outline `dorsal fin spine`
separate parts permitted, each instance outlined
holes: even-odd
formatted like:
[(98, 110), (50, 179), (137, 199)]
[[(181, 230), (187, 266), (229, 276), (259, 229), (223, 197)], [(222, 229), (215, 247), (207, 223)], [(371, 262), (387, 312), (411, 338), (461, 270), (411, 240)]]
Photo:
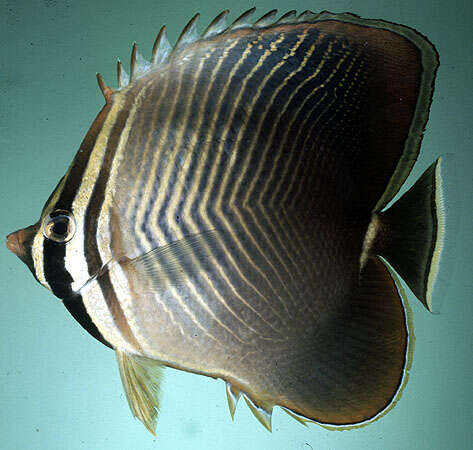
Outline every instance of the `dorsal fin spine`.
[(253, 15), (256, 9), (257, 8), (253, 7), (242, 14), (228, 27), (226, 31), (234, 30), (248, 26), (252, 26), (252, 24), (250, 21), (251, 16)]
[(195, 41), (200, 37), (197, 31), (196, 23), (201, 14), (197, 13), (192, 18), (187, 24), (184, 28), (179, 37), (173, 50), (174, 51), (178, 50), (187, 45)]
[(269, 26), (275, 23), (275, 16), (277, 13), (277, 9), (273, 9), (259, 18), (258, 20), (254, 22), (253, 26), (259, 28), (261, 28)]
[(166, 27), (167, 26), (163, 25), (160, 30), (156, 38), (155, 42), (153, 46), (151, 62), (153, 66), (157, 66), (166, 59), (170, 52), (171, 52), (172, 48), (166, 36)]
[[(260, 28), (283, 24), (306, 22), (313, 22), (320, 18), (330, 18), (334, 15), (326, 11), (317, 13), (307, 10), (298, 15), (295, 10), (288, 11), (276, 20), (277, 9), (269, 11), (254, 22), (250, 20), (257, 8), (253, 7), (244, 12), (230, 25), (226, 27), (226, 18), (229, 13), (228, 9), (224, 10), (213, 19), (200, 37), (195, 26), (200, 13), (195, 14), (184, 28), (175, 45), (171, 46), (166, 36), (166, 27), (162, 26), (158, 34), (153, 47), (151, 62), (146, 61), (138, 51), (136, 43), (133, 44), (130, 67), (130, 77), (126, 72), (119, 60), (117, 63), (118, 90), (125, 87), (150, 71), (167, 61), (171, 54), (200, 39), (205, 39), (241, 28)], [(110, 99), (114, 91), (101, 80), (99, 85), (106, 99)], [(343, 16), (358, 17), (353, 14), (336, 14), (340, 17)]]
[(117, 61), (117, 76), (119, 89), (126, 87), (129, 83), (129, 77), (124, 68), (119, 58)]
[(202, 38), (207, 38), (217, 34), (223, 31), (227, 28), (226, 23), (226, 18), (229, 13), (229, 9), (223, 11), (213, 19), (206, 29), (202, 35)]
[(309, 10), (306, 10), (300, 14), (297, 18), (297, 22), (305, 22), (313, 20), (319, 15)]
[(291, 10), (281, 16), (275, 23), (276, 24), (292, 23), (296, 20), (296, 16), (297, 12), (296, 10)]
[(106, 84), (102, 76), (98, 73), (97, 74), (97, 79), (99, 86), (106, 101), (106, 103), (110, 103), (112, 98), (113, 90), (108, 86)]
[(139, 53), (136, 42), (133, 45), (131, 58), (130, 69), (130, 82), (134, 81), (140, 76), (144, 74), (148, 71), (150, 67), (150, 63)]
[(133, 82), (135, 79), (135, 71), (136, 57), (137, 47), (136, 42), (134, 42), (132, 48), (132, 50), (130, 62), (130, 82)]

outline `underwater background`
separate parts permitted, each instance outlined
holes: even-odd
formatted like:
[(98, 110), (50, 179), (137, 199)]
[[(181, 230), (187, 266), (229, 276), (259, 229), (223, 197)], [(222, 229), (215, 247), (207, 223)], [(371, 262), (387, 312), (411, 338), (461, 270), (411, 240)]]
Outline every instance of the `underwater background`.
[(155, 438), (149, 434), (138, 420), (133, 419), (126, 401), (113, 352), (89, 336), (51, 293), (40, 287), (20, 260), (0, 245), (0, 450), (29, 449), (174, 450), (225, 449), (298, 450), (353, 449), (472, 449), (473, 443), (473, 109), (472, 104), (473, 12), (472, 1), (452, 0), (271, 1), (157, 0), (114, 1), (0, 0), (0, 236), (36, 222), (45, 201), (69, 165), (92, 120), (105, 102), (94, 78), (98, 70), (111, 86), (116, 86), (115, 62), (118, 55), (127, 68), (132, 44), (136, 40), (142, 54), (149, 57), (154, 39), (162, 24), (166, 24), (171, 43), (194, 13), (201, 12), (200, 32), (221, 9), (230, 8), (229, 23), (249, 7), (257, 6), (256, 18), (275, 7), (281, 14), (291, 9), (356, 13), (366, 18), (379, 18), (411, 26), (430, 38), (441, 56), (430, 117), (418, 161), (402, 192), (440, 155), (445, 155), (447, 223), (447, 237), (436, 298), (440, 305), (439, 314), (431, 314), (404, 288), (412, 311), (416, 343), (409, 379), (398, 404), (385, 416), (365, 427), (347, 431), (331, 431), (314, 424), (304, 427), (277, 407), (273, 414), (273, 433), (268, 433), (255, 419), (244, 402), (239, 402), (234, 423), (229, 416), (223, 381), (166, 369), (162, 390), (162, 407)]

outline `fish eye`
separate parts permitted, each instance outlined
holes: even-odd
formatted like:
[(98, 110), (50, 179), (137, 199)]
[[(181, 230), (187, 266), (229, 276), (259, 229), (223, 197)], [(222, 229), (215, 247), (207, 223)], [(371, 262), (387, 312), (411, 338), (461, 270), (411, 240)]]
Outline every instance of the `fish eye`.
[(59, 243), (66, 243), (74, 236), (76, 228), (75, 220), (71, 212), (61, 210), (55, 210), (44, 218), (42, 228), (43, 234), (46, 238)]

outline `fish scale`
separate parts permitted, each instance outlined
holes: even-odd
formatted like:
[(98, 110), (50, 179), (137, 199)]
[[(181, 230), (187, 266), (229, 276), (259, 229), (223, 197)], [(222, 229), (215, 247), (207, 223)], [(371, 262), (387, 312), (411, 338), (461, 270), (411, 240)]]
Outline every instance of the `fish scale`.
[[(132, 154), (132, 152), (128, 152), (126, 153)], [(167, 190), (172, 190), (170, 189), (169, 189)], [(163, 208), (162, 207), (162, 209), (163, 209)]]
[(61, 298), (70, 312), (93, 336), (116, 351), (120, 373), (131, 410), (153, 434), (157, 416), (160, 368), (168, 366), (225, 380), (231, 417), (241, 393), (257, 419), (270, 430), (272, 407), (279, 406), (301, 422), (312, 421), (340, 426), (357, 426), (375, 419), (390, 409), (400, 394), (409, 364), (411, 339), (406, 307), (398, 291), (394, 269), (400, 273), (430, 310), (444, 232), (441, 162), (435, 162), (404, 198), (386, 211), (381, 211), (402, 186), (416, 159), (431, 100), (438, 59), (435, 49), (422, 35), (405, 26), (343, 14), (289, 11), (278, 19), (274, 9), (252, 23), (253, 7), (226, 27), (227, 10), (217, 16), (200, 37), (196, 31), (197, 13), (186, 26), (172, 48), (162, 27), (153, 47), (151, 62), (146, 61), (133, 44), (129, 77), (119, 60), (117, 64), (118, 89), (111, 89), (99, 74), (98, 81), (106, 103), (89, 130), (69, 170), (46, 203), (38, 224), (8, 236), (7, 245), (24, 260), (39, 281)]
[[(244, 229), (248, 229), (248, 220), (244, 219), (238, 208), (234, 208), (237, 210), (233, 215), (231, 214), (226, 215), (222, 217), (223, 215), (220, 211), (220, 214), (213, 210), (214, 200), (215, 202), (215, 196), (212, 198), (209, 194), (209, 204), (212, 205), (209, 209), (205, 207), (205, 193), (209, 188), (214, 191), (216, 190), (215, 185), (212, 181), (214, 179), (225, 179), (229, 172), (224, 170), (229, 166), (224, 161), (224, 159), (218, 160), (219, 154), (213, 156), (209, 154), (208, 156), (203, 152), (208, 151), (208, 147), (204, 147), (204, 150), (199, 149), (195, 152), (202, 158), (203, 153), (208, 158), (213, 158), (212, 162), (203, 166), (208, 168), (207, 174), (204, 172), (201, 179), (209, 179), (209, 184), (201, 186), (201, 185), (198, 186), (199, 192), (204, 192), (204, 196), (196, 194), (196, 196), (199, 200), (198, 205), (200, 211), (205, 211), (206, 214), (202, 214), (204, 221), (206, 216), (209, 216), (208, 222), (210, 222), (210, 228), (214, 228), (218, 229), (222, 228), (222, 222), (231, 223), (229, 224), (233, 225), (229, 233), (231, 235), (234, 228)], [(238, 148), (234, 151), (237, 155), (236, 161), (231, 167), (233, 171), (234, 178), (238, 179), (238, 176), (242, 170), (241, 166), (237, 163), (246, 159), (242, 153), (245, 150)], [(158, 105), (159, 108), (167, 113), (166, 118), (167, 120), (171, 120), (171, 122), (166, 122), (165, 125), (166, 129), (172, 129), (177, 127), (177, 120), (173, 126), (172, 114), (168, 113), (170, 112), (172, 113), (174, 107), (169, 104), (167, 108), (165, 103), (164, 105)], [(166, 156), (172, 152), (167, 145), (163, 141), (163, 147), (164, 149), (161, 158), (164, 158), (165, 164), (164, 166), (158, 166), (155, 172), (163, 173), (163, 169), (168, 169), (172, 163)], [(214, 135), (225, 135), (226, 130), (232, 129), (232, 125), (227, 122), (220, 122), (218, 118), (215, 122), (216, 126), (214, 131)], [(161, 234), (166, 240), (166, 229), (169, 225), (169, 220), (168, 222), (164, 216), (158, 223), (152, 221), (152, 225), (148, 225), (151, 227), (163, 227), (163, 231), (156, 230), (155, 233), (157, 235)], [(292, 266), (290, 270), (286, 269), (286, 273), (293, 279), (286, 283), (294, 286), (300, 291), (303, 289), (300, 286), (304, 284), (296, 281), (292, 272), (296, 272)], [(281, 265), (281, 259), (284, 265), (284, 257), (281, 256), (281, 251), (277, 252), (273, 250), (273, 254), (270, 258), (267, 254), (268, 250), (262, 255), (264, 259), (268, 260), (275, 259), (273, 258), (279, 259), (279, 265)], [(241, 63), (239, 69), (242, 73), (238, 78), (238, 71), (235, 72), (235, 77), (241, 80), (242, 79), (244, 83), (248, 76), (248, 69), (245, 69), (245, 65)], [(258, 67), (254, 60), (252, 60), (252, 54), (253, 53), (249, 52), (247, 57), (250, 62), (251, 60), (251, 65), (249, 66), (250, 72), (256, 73)], [(253, 242), (257, 242), (260, 238), (256, 230), (252, 230), (250, 236)], [(224, 308), (222, 315), (222, 320), (228, 320), (227, 315), (229, 311), (229, 308)], [(227, 283), (235, 285), (238, 281), (236, 282), (231, 279), (234, 277), (226, 275), (226, 279)], [(264, 45), (263, 48), (256, 48), (255, 52), (259, 52), (261, 59), (265, 53), (264, 52)], [(178, 90), (183, 88), (179, 87), (170, 88), (170, 91), (175, 93), (177, 95)], [(167, 192), (172, 191), (175, 187), (171, 184), (164, 183), (168, 186)], [(215, 257), (214, 259), (219, 262), (220, 267), (222, 267), (222, 257)], [(240, 314), (235, 314), (235, 310), (230, 311), (237, 320), (243, 318), (237, 316)], [(204, 140), (204, 143), (212, 142), (216, 139), (211, 137)], [(186, 224), (186, 219), (185, 215), (181, 217), (181, 224)], [(227, 106), (227, 111), (224, 109), (222, 113), (224, 116), (229, 114), (228, 109), (230, 105)], [(210, 298), (210, 294), (203, 289), (205, 294), (201, 297)], [(221, 69), (223, 74), (229, 70), (224, 65)], [(246, 95), (247, 103), (254, 96), (250, 95)], [(125, 155), (132, 155), (134, 151), (130, 150), (131, 151), (125, 151)], [(226, 85), (231, 86), (232, 80), (231, 78), (230, 80), (226, 80)], [(264, 262), (258, 262), (255, 266), (261, 267)], [(185, 230), (181, 235), (185, 235), (189, 234), (189, 230)], [(153, 158), (157, 158), (156, 154), (160, 151), (151, 153), (153, 156)], [(264, 235), (260, 237), (267, 241), (271, 241)], [(181, 298), (187, 297), (189, 294), (181, 294)], [(239, 335), (243, 335), (244, 331), (240, 330), (237, 334)], [(165, 198), (166, 194), (163, 190), (162, 193), (162, 197), (160, 198)], [(237, 325), (230, 322), (230, 324), (234, 329)], [(123, 164), (124, 171), (127, 171), (126, 164)], [(275, 32), (274, 35), (280, 38), (280, 34)], [(223, 243), (224, 248), (228, 248), (228, 244)], [(223, 296), (226, 298), (231, 296), (231, 293)], [(251, 133), (253, 129), (249, 127), (248, 133)], [(224, 289), (223, 286), (216, 290), (221, 291)], [(235, 66), (241, 62), (241, 59), (235, 63)], [(334, 73), (333, 71), (328, 73), (327, 77)], [(187, 189), (192, 192), (194, 188), (191, 187)], [(219, 128), (220, 123), (222, 123), (221, 127), (223, 127), (221, 131)], [(187, 60), (186, 62), (180, 64), (190, 64)], [(185, 69), (182, 67), (179, 69), (185, 72)], [(241, 97), (244, 102), (245, 96), (242, 95)], [(214, 311), (217, 309), (214, 307), (210, 308)], [(136, 133), (138, 133), (141, 131), (137, 128)], [(228, 149), (227, 152), (221, 155), (228, 155)], [(267, 270), (264, 270), (265, 273), (271, 273)], [(248, 322), (249, 318), (247, 318), (243, 321)], [(160, 205), (162, 209), (166, 209), (164, 206)], [(216, 168), (217, 172), (213, 172), (214, 168)], [(237, 264), (239, 268), (243, 264)], [(233, 255), (232, 259), (235, 261), (235, 257)], [(261, 74), (260, 79), (265, 75)], [(258, 85), (258, 81), (255, 81), (255, 84)], [(147, 227), (147, 221), (146, 224), (141, 224)], [(361, 240), (358, 245), (361, 247)], [(143, 200), (144, 201), (148, 200), (145, 197)], [(255, 257), (250, 258), (254, 261)], [(235, 48), (238, 50), (238, 44)], [(338, 59), (335, 59), (335, 62), (338, 62)], [(366, 220), (369, 221), (369, 215)], [(269, 66), (266, 71), (270, 70)], [(247, 111), (245, 111), (247, 115), (249, 115)], [(212, 122), (212, 118), (210, 118), (210, 122)], [(204, 53), (205, 49), (201, 51)], [(231, 142), (232, 140), (230, 137), (229, 139)], [(309, 156), (310, 154), (308, 151), (307, 153)], [(148, 212), (150, 209), (148, 205)], [(144, 219), (146, 222), (146, 215)], [(196, 231), (203, 231), (202, 229)], [(209, 304), (210, 302), (208, 299), (207, 301)], [(177, 78), (178, 81), (181, 78)], [(200, 97), (197, 94), (196, 97)], [(145, 183), (148, 180), (144, 180)], [(331, 242), (328, 239), (327, 242)], [(235, 125), (233, 128), (236, 129)], [(162, 348), (161, 344), (159, 347)], [(239, 114), (234, 114), (237, 116)], [(169, 179), (167, 177), (166, 181)]]

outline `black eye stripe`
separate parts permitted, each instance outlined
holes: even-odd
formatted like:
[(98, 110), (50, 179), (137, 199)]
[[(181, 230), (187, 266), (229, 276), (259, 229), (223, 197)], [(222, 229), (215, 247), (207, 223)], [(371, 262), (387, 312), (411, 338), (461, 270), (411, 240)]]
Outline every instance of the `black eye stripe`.
[(49, 215), (52, 219), (57, 218), (62, 216), (66, 216), (68, 213), (67, 211), (61, 210), (53, 210)]
[(74, 295), (71, 286), (73, 281), (72, 277), (65, 267), (65, 260), (66, 246), (61, 243), (55, 242), (49, 239), (44, 239), (43, 248), (43, 259), (44, 275), (46, 280), (51, 288), (52, 292), (58, 297), (62, 299)]
[(78, 294), (71, 297), (65, 298), (63, 302), (65, 306), (69, 312), (80, 325), (91, 335), (96, 339), (101, 342), (108, 347), (113, 348), (111, 344), (104, 338), (96, 326), (93, 322), (86, 309), (81, 295)]
[(45, 278), (51, 288), (52, 292), (58, 297), (62, 299), (65, 306), (71, 314), (88, 333), (108, 347), (112, 348), (111, 344), (103, 337), (87, 312), (81, 296), (73, 292), (71, 286), (73, 279), (65, 267), (65, 260), (66, 246), (44, 238), (43, 250), (44, 266), (44, 272)]
[(53, 225), (52, 230), (55, 234), (60, 235), (66, 235), (68, 231), (68, 223), (65, 221), (59, 221), (61, 222), (57, 222)]

